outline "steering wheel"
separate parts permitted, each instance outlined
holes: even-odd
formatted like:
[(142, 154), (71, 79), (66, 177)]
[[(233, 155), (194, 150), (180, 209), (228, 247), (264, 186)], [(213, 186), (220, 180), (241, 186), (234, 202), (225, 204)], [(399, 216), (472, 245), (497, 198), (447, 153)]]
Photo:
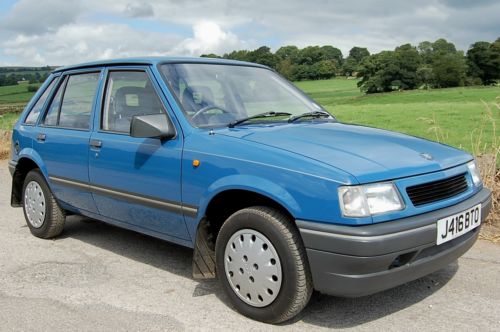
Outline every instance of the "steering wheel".
[(207, 105), (196, 112), (191, 118), (192, 120), (196, 120), (196, 118), (210, 110), (217, 109), (221, 111), (226, 114), (230, 114), (230, 112), (224, 109), (219, 106), (213, 105)]

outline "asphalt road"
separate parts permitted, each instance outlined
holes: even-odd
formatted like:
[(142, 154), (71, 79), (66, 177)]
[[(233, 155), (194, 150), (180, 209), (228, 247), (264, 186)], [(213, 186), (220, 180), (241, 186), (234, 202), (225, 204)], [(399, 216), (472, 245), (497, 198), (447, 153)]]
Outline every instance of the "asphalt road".
[(43, 240), (32, 237), (25, 223), (22, 210), (10, 208), (10, 178), (5, 161), (0, 161), (0, 331), (37, 331), (62, 330), (98, 331), (222, 330), (297, 330), (348, 329), (364, 331), (412, 331), (419, 330), (452, 331), (500, 331), (500, 246), (480, 241), (464, 257), (442, 270), (414, 282), (371, 296), (355, 299), (346, 299), (314, 294), (309, 305), (297, 319), (282, 326), (271, 326), (247, 319), (233, 310), (216, 281), (196, 281), (191, 278), (191, 250), (98, 222), (76, 217), (69, 217), (64, 233), (56, 240)]

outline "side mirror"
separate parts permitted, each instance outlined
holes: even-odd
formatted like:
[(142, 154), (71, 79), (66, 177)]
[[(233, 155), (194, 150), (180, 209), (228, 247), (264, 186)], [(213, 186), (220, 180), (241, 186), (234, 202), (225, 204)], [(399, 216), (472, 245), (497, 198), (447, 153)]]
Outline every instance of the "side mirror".
[(174, 127), (166, 115), (167, 114), (153, 114), (149, 115), (145, 115), (135, 116), (132, 119), (130, 129), (130, 134), (132, 137), (145, 138), (171, 139), (176, 136), (176, 132)]

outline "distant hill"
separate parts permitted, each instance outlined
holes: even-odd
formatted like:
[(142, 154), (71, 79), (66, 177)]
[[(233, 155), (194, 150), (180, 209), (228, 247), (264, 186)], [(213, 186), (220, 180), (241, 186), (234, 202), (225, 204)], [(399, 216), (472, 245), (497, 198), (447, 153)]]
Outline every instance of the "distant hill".
[(16, 85), (16, 84), (24, 82), (37, 83), (42, 83), (48, 76), (50, 72), (54, 70), (57, 66), (31, 67), (13, 66), (6, 67), (0, 67), (0, 86)]
[(8, 66), (6, 67), (0, 67), (0, 75), (5, 75), (7, 76), (13, 74), (19, 75), (34, 74), (38, 72), (39, 74), (43, 74), (51, 72), (53, 70), (59, 66), (54, 66), (32, 67), (12, 66)]

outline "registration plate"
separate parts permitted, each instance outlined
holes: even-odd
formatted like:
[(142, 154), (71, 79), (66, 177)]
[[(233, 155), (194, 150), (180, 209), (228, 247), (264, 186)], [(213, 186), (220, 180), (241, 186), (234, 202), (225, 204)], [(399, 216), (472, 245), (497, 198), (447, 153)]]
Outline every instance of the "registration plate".
[(477, 227), (481, 224), (481, 203), (466, 210), (448, 217), (441, 219), (437, 221), (437, 245), (447, 242), (456, 238), (468, 232)]

